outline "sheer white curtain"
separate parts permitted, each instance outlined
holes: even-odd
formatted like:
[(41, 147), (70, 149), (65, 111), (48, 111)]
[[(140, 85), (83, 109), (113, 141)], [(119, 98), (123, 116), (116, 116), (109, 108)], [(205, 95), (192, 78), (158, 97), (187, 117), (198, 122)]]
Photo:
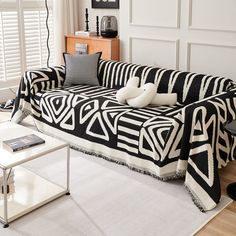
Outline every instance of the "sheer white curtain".
[(74, 32), (78, 30), (79, 26), (79, 0), (53, 0), (54, 12), (54, 37), (55, 45), (55, 61), (56, 65), (60, 65), (63, 61), (62, 54), (65, 50), (65, 35), (68, 34), (74, 34)]

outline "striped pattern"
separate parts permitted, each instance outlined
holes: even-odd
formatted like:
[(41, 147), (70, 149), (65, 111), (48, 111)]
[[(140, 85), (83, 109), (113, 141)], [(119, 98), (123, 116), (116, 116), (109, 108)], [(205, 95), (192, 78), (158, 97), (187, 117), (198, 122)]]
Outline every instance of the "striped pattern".
[[(214, 208), (220, 200), (220, 191), (218, 175), (218, 167), (224, 166), (230, 161), (234, 159), (233, 155), (236, 145), (236, 141), (224, 129), (225, 122), (236, 118), (236, 89), (232, 89), (232, 81), (224, 78), (185, 72), (155, 68), (111, 61), (100, 61), (99, 70), (99, 77), (101, 86), (79, 85), (67, 88), (61, 88), (65, 77), (64, 67), (51, 68), (25, 73), (22, 79), (13, 113), (12, 120), (18, 122), (31, 113), (37, 121), (43, 124), (43, 130), (55, 135), (55, 130), (64, 134), (63, 138), (69, 142), (75, 139), (79, 140), (74, 145), (83, 150), (101, 155), (108, 159), (124, 164), (132, 168), (162, 179), (175, 178), (185, 175), (185, 183), (197, 206), (204, 211)], [(158, 92), (177, 92), (179, 104), (175, 106), (148, 107), (140, 109), (135, 109), (117, 102), (115, 98), (117, 88), (124, 86), (129, 78), (134, 75), (139, 76), (142, 84), (152, 81), (158, 85)]]
[(141, 80), (140, 86), (148, 82), (157, 84), (157, 93), (178, 93), (178, 102), (181, 104), (189, 104), (191, 103), (213, 95), (218, 94), (231, 88), (232, 88), (233, 84), (231, 80), (224, 77), (220, 77), (200, 74), (188, 72), (184, 72), (173, 70), (143, 66), (121, 62), (100, 60), (99, 69), (99, 76), (100, 84), (105, 87), (118, 89), (125, 86), (129, 78), (134, 76), (138, 76)]

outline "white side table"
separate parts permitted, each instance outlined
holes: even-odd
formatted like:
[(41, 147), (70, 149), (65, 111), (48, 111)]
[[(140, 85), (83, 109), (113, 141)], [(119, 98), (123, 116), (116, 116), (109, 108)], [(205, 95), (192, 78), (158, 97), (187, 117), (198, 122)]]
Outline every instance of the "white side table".
[[(5, 122), (0, 124), (0, 171), (2, 171), (3, 179), (3, 193), (0, 192), (0, 221), (4, 224), (4, 228), (8, 227), (10, 222), (40, 207), (45, 204), (58, 198), (65, 194), (69, 195), (69, 176), (70, 154), (69, 144), (49, 136), (33, 130), (17, 124), (9, 122)], [(47, 157), (49, 153), (62, 149), (66, 149), (66, 153), (67, 157), (65, 157), (66, 169), (66, 175), (65, 186), (62, 186), (48, 180), (19, 165), (21, 165), (38, 158)], [(6, 151), (2, 146), (2, 141), (19, 137), (32, 133), (44, 139), (46, 143), (15, 152)], [(15, 193), (11, 197), (7, 192), (7, 173), (12, 167), (14, 170)]]

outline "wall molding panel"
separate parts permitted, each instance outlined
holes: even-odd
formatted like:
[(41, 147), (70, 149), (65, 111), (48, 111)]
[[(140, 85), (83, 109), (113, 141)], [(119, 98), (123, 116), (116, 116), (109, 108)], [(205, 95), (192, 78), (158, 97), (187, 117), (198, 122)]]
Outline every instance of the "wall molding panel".
[(215, 75), (223, 76), (228, 77), (235, 80), (236, 70), (235, 64), (236, 58), (236, 45), (229, 45), (217, 44), (197, 42), (187, 42), (187, 70), (196, 72), (201, 73), (207, 73)]
[[(148, 65), (153, 66), (170, 68), (175, 69), (179, 69), (179, 40), (165, 39), (157, 38), (135, 37), (130, 37), (129, 40), (130, 47), (129, 54), (129, 61), (135, 63), (139, 63), (140, 60), (142, 65), (146, 62), (142, 62), (142, 58), (146, 55), (148, 55), (149, 59), (148, 60)], [(165, 55), (167, 54), (173, 59), (167, 61)], [(140, 51), (140, 47), (142, 48)]]
[[(179, 0), (151, 0), (147, 1), (139, 0), (129, 0), (129, 24), (132, 26), (148, 27), (171, 28), (179, 28), (180, 24), (180, 15), (181, 1)], [(150, 4), (157, 3), (163, 7), (156, 8), (152, 8), (152, 5), (147, 5), (148, 2), (152, 3)], [(142, 15), (142, 17), (139, 16)]]
[(235, 15), (236, 7), (236, 0), (226, 0), (228, 1), (222, 0), (189, 0), (189, 5), (188, 10), (189, 8), (188, 19), (188, 25), (189, 29), (204, 30), (214, 31), (231, 32), (236, 32), (236, 13)]
[(121, 51), (121, 57), (123, 61), (131, 62), (153, 66), (196, 72), (204, 74), (209, 74), (229, 77), (236, 81), (236, 68), (235, 64), (236, 58), (236, 0), (144, 0), (120, 0), (120, 29)]

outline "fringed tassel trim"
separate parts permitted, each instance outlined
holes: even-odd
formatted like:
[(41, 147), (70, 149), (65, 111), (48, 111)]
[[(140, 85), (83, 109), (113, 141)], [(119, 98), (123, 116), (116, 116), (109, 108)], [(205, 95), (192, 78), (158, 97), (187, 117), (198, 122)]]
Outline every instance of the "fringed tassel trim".
[(185, 177), (185, 174), (178, 172), (173, 174), (173, 175), (162, 177), (156, 175), (145, 170), (142, 170), (138, 168), (131, 166), (124, 162), (112, 159), (104, 155), (95, 153), (96, 152), (89, 151), (82, 148), (76, 147), (78, 146), (71, 145), (69, 146), (73, 149), (89, 155), (92, 155), (97, 157), (102, 158), (108, 161), (125, 166), (134, 171), (147, 175), (151, 176), (159, 180), (164, 181), (168, 181), (173, 180), (180, 179)]
[(26, 117), (32, 114), (29, 110), (19, 108), (15, 114), (13, 114), (15, 115), (11, 117), (11, 121), (18, 124), (22, 122)]
[(187, 191), (190, 195), (192, 199), (192, 200), (197, 207), (198, 207), (201, 212), (205, 213), (206, 211), (202, 205), (201, 201), (197, 198), (195, 194), (194, 195), (186, 184), (184, 185)]
[[(85, 150), (86, 149), (79, 148), (75, 146), (71, 146), (71, 148), (86, 154), (95, 156), (118, 164), (123, 165), (134, 171), (147, 175), (151, 176), (159, 180), (164, 181), (168, 181), (172, 180), (181, 179), (185, 178), (186, 171), (178, 171), (178, 172), (174, 174), (169, 176), (163, 177), (158, 176), (145, 170), (141, 170), (135, 167), (128, 165), (127, 163), (115, 160), (101, 154), (98, 154), (94, 152)], [(206, 212), (198, 198), (190, 191), (189, 187), (185, 184), (185, 187), (187, 191), (190, 195), (194, 204), (198, 207), (200, 211), (204, 213)]]

